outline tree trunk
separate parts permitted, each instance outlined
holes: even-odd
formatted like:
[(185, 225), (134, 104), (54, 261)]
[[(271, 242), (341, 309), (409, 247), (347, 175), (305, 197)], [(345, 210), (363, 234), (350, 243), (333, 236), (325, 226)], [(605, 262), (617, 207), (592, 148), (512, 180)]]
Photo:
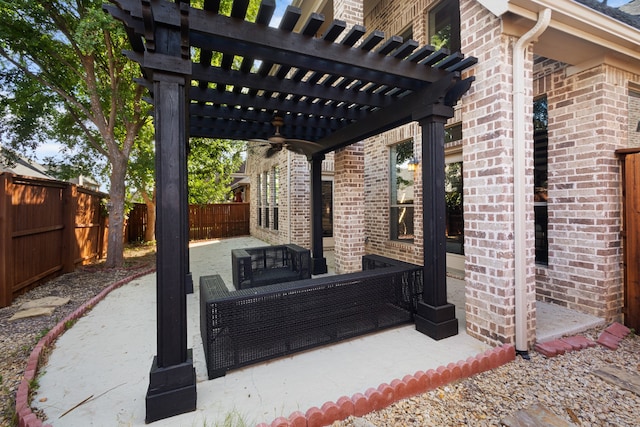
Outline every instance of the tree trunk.
[(110, 177), (109, 204), (109, 223), (108, 238), (107, 257), (105, 267), (110, 268), (121, 268), (124, 264), (124, 258), (123, 254), (124, 248), (124, 219), (125, 185), (125, 180), (127, 164), (127, 159), (119, 156), (111, 161), (112, 168)]
[(155, 239), (156, 210), (155, 200), (145, 200), (147, 211), (147, 227), (146, 225), (144, 240), (147, 242), (154, 241)]

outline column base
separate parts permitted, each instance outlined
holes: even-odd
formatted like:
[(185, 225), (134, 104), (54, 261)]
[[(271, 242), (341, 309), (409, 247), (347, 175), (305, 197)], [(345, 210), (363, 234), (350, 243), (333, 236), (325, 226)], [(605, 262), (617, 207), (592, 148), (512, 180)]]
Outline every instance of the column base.
[(158, 420), (193, 411), (196, 409), (196, 376), (193, 364), (192, 350), (189, 348), (187, 361), (183, 363), (165, 368), (159, 368), (157, 365), (157, 356), (154, 358), (150, 373), (150, 381), (147, 393), (145, 398), (146, 410), (146, 415), (145, 422), (150, 423)]
[(311, 261), (311, 274), (314, 275), (324, 274), (328, 272), (328, 270), (326, 262), (326, 258), (322, 257), (323, 258), (312, 258)]
[(447, 304), (440, 306), (432, 306), (420, 301), (417, 308), (417, 313), (414, 317), (416, 330), (436, 340), (447, 338), (458, 334), (458, 321), (455, 317), (455, 306), (452, 304)]

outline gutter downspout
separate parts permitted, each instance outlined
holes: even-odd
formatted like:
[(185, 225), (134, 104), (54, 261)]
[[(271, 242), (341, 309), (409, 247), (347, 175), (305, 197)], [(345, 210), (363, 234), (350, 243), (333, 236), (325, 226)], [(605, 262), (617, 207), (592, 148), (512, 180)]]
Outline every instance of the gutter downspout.
[(530, 30), (518, 39), (513, 48), (513, 75), (514, 93), (513, 97), (514, 137), (514, 233), (515, 267), (515, 330), (516, 352), (525, 358), (528, 358), (527, 332), (527, 319), (528, 315), (526, 299), (527, 294), (526, 273), (527, 262), (526, 257), (526, 208), (525, 204), (527, 189), (525, 183), (526, 158), (525, 145), (526, 141), (525, 127), (525, 54), (531, 42), (535, 42), (540, 35), (547, 29), (551, 18), (551, 9), (545, 8), (538, 16), (538, 21)]

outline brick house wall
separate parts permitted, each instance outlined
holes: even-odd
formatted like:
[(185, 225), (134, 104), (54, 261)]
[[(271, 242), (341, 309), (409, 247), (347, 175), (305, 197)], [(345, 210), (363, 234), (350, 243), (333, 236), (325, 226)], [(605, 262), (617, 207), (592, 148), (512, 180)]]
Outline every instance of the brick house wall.
[[(622, 272), (620, 166), (614, 153), (617, 148), (640, 146), (640, 132), (636, 132), (640, 115), (640, 76), (606, 64), (580, 69), (534, 55), (535, 44), (527, 50), (525, 62), (526, 168), (524, 174), (526, 187), (533, 189), (533, 99), (546, 94), (548, 101), (548, 228), (549, 260), (546, 266), (535, 264), (533, 191), (526, 193), (525, 303), (527, 314), (527, 341), (530, 347), (535, 342), (536, 300), (554, 303), (610, 320), (620, 320), (623, 301)], [(490, 344), (513, 343), (515, 339), (514, 153), (512, 56), (517, 37), (503, 34), (503, 22), (475, 0), (460, 0), (462, 53), (478, 58), (478, 63), (469, 71), (477, 78), (457, 107), (456, 116), (450, 123), (461, 122), (463, 139), (454, 146), (462, 148), (464, 195), (466, 330), (468, 334)], [(389, 208), (390, 200), (390, 146), (408, 140), (414, 140), (414, 153), (422, 165), (420, 127), (414, 123), (387, 132), (335, 153), (334, 200), (334, 224), (336, 271), (343, 272), (358, 270), (362, 253), (374, 253), (422, 265), (422, 194), (419, 168), (414, 175), (415, 240), (413, 244), (390, 240)], [(360, 19), (355, 7), (362, 7), (361, 0), (335, 0), (335, 18), (346, 19), (350, 25), (363, 18), (366, 28), (384, 30), (387, 36), (400, 33), (411, 24), (414, 39), (422, 44), (427, 43), (426, 13), (438, 0), (380, 0)], [(301, 192), (300, 199), (291, 202), (292, 213), (292, 234), (306, 242), (310, 241), (308, 204), (309, 179), (307, 161), (302, 159), (298, 169), (293, 167), (291, 187), (284, 188), (285, 167), (281, 165), (282, 191)], [(285, 215), (285, 197), (281, 197), (281, 213)], [(267, 237), (273, 238), (273, 233), (257, 229)], [(256, 224), (252, 198), (252, 227)]]
[(628, 147), (629, 124), (627, 119), (633, 109), (629, 104), (628, 81), (639, 81), (639, 76), (630, 74), (609, 65), (601, 65), (574, 74), (566, 67), (558, 69), (538, 81), (537, 92), (547, 94), (549, 114), (549, 263), (548, 267), (538, 266), (537, 273), (539, 299), (604, 318), (609, 321), (620, 320), (623, 300), (622, 272), (621, 224), (621, 199), (620, 166), (614, 150)]
[[(256, 155), (249, 155), (247, 161), (247, 173), (251, 178), (251, 182), (254, 188), (250, 193), (250, 231), (251, 235), (270, 244), (277, 244), (294, 243), (307, 248), (311, 247), (310, 204), (310, 173), (309, 164), (304, 156), (298, 155), (285, 150), (268, 159), (264, 158), (256, 151)], [(269, 216), (269, 224), (258, 225), (259, 196), (264, 194), (264, 180), (261, 180), (263, 187), (262, 191), (257, 191), (258, 175), (272, 171), (274, 167), (278, 167), (279, 175), (278, 202), (278, 226), (276, 231), (273, 225), (273, 210)]]

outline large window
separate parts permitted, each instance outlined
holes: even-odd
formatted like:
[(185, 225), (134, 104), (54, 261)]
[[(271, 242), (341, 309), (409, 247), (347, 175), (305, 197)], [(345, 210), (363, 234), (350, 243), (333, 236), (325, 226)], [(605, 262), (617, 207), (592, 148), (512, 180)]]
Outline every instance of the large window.
[(277, 166), (272, 169), (273, 179), (272, 181), (273, 183), (272, 199), (273, 211), (272, 228), (277, 231), (279, 227), (279, 215), (278, 217), (279, 211), (279, 170)]
[(390, 240), (413, 242), (414, 238), (414, 172), (409, 170), (409, 163), (413, 158), (414, 154), (413, 143), (412, 139), (398, 144), (391, 146), (390, 151), (390, 182), (391, 186), (390, 215)]
[(270, 225), (270, 217), (269, 213), (270, 209), (271, 189), (271, 183), (270, 176), (269, 172), (263, 172), (264, 180), (264, 219), (263, 226), (267, 229)]
[(446, 215), (446, 251), (455, 254), (464, 255), (464, 230), (463, 207), (463, 181), (462, 177), (463, 165), (462, 160), (445, 164), (445, 193)]
[(429, 43), (437, 49), (446, 48), (452, 52), (461, 51), (460, 34), (460, 23), (459, 0), (444, 0), (440, 2), (428, 12), (428, 29)]
[[(446, 249), (448, 253), (460, 255), (464, 255), (464, 244), (463, 191), (463, 169), (462, 154), (460, 150), (453, 149), (456, 151), (448, 153), (445, 160), (445, 191), (446, 223)], [(458, 123), (445, 127), (445, 143), (451, 147), (458, 146), (462, 137), (462, 123)]]
[(547, 172), (548, 158), (548, 117), (547, 96), (534, 99), (534, 110), (533, 114), (534, 130), (534, 203), (535, 225), (535, 262), (541, 264), (548, 264), (548, 219), (547, 196), (548, 185), (547, 180), (548, 176)]
[(263, 195), (262, 186), (262, 175), (258, 173), (257, 178), (257, 222), (258, 226), (262, 226), (263, 222), (262, 218), (264, 206), (263, 208), (263, 200), (262, 193)]
[(323, 180), (322, 183), (322, 227), (323, 237), (333, 237), (333, 181)]

